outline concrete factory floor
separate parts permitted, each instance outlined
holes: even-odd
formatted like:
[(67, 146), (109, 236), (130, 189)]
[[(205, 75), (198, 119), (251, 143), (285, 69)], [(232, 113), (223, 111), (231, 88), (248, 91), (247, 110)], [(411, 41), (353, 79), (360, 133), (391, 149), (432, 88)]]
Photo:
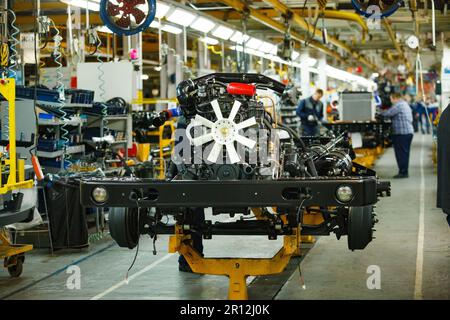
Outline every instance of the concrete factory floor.
[[(298, 270), (299, 257), (294, 259), (282, 275), (253, 278), (248, 278), (250, 299), (450, 299), (450, 230), (441, 211), (435, 208), (436, 188), (436, 178), (431, 160), (431, 137), (417, 134), (413, 142), (409, 179), (392, 180), (392, 198), (382, 198), (376, 209), (380, 221), (377, 225), (376, 238), (364, 251), (348, 251), (346, 237), (339, 241), (333, 236), (320, 238), (310, 250), (306, 249), (301, 268), (306, 286), (305, 291), (301, 288)], [(10, 279), (5, 269), (0, 272), (0, 299), (227, 299), (228, 281), (226, 277), (182, 273), (178, 271), (177, 254), (167, 254), (167, 236), (160, 236), (156, 244), (158, 255), (152, 255), (153, 243), (148, 237), (142, 238), (139, 254), (127, 282), (124, 280), (126, 272), (134, 257), (136, 251), (120, 248), (108, 237), (91, 245), (90, 250), (57, 252), (52, 256), (45, 250), (35, 250), (27, 255), (22, 276), (17, 279)], [(205, 256), (238, 256), (267, 257), (273, 255), (281, 245), (282, 240), (268, 241), (266, 237), (217, 237), (205, 242)], [(397, 173), (393, 150), (389, 149), (377, 164), (376, 169), (381, 178), (389, 178)], [(69, 289), (66, 282), (73, 283), (68, 267), (74, 263), (80, 268), (80, 288)], [(375, 270), (379, 268), (381, 289), (368, 290), (366, 282), (371, 275), (367, 270)]]

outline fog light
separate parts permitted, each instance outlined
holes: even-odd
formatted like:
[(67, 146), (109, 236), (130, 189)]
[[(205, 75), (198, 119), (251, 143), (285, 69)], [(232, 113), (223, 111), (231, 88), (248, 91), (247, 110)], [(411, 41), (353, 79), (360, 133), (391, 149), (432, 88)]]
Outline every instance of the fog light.
[(108, 194), (107, 190), (103, 187), (97, 187), (93, 189), (92, 193), (92, 197), (96, 203), (105, 203), (108, 198)]
[(336, 194), (337, 199), (341, 202), (349, 202), (353, 197), (353, 191), (351, 187), (349, 186), (342, 186), (337, 189)]

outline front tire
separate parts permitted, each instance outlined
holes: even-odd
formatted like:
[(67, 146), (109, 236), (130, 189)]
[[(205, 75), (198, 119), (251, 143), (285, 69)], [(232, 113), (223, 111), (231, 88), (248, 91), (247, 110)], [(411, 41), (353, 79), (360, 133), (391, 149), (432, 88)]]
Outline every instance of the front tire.
[(373, 235), (374, 215), (372, 206), (365, 206), (361, 207), (350, 207), (348, 215), (348, 248), (353, 251), (356, 250), (361, 250), (365, 248), (373, 239)]
[(109, 215), (109, 228), (111, 236), (117, 243), (121, 247), (125, 247), (131, 249), (136, 247), (139, 239), (138, 210), (135, 208), (111, 208)]

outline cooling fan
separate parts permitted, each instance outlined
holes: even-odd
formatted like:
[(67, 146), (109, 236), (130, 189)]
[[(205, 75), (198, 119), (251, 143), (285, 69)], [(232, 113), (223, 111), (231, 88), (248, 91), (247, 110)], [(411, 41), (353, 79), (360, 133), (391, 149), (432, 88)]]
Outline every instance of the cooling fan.
[[(393, 14), (402, 4), (403, 0), (366, 0), (368, 1), (362, 0), (352, 0), (352, 3), (355, 9), (362, 15), (368, 18), (371, 17), (379, 17), (377, 18), (387, 17)], [(374, 13), (373, 6), (379, 7), (379, 11), (375, 12)]]
[(154, 19), (156, 11), (156, 0), (101, 0), (100, 7), (100, 16), (104, 24), (113, 32), (120, 35), (132, 35), (140, 32), (149, 27), (149, 26)]
[[(252, 117), (238, 123), (234, 122), (235, 118), (239, 111), (241, 104), (239, 101), (235, 100), (228, 118), (224, 118), (217, 99), (210, 102), (216, 117), (215, 123), (197, 114), (195, 118), (192, 120), (187, 128), (187, 136), (193, 146), (200, 146), (212, 141), (214, 141), (212, 149), (208, 156), (207, 160), (213, 163), (217, 163), (222, 158), (219, 156), (223, 155), (224, 146), (232, 164), (239, 162), (241, 160), (235, 148), (235, 142), (239, 143), (251, 149), (253, 149), (257, 142), (239, 134), (239, 130), (253, 126), (257, 123), (255, 117)], [(204, 132), (209, 131), (201, 136), (192, 138), (190, 134), (191, 128), (201, 126)]]

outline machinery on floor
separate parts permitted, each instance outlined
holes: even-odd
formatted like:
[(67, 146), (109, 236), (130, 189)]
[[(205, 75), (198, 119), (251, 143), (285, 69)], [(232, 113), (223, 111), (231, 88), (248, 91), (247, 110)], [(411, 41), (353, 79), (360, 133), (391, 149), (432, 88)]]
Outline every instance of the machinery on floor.
[[(185, 125), (177, 128), (177, 142), (172, 159), (176, 168), (172, 178), (166, 181), (128, 177), (121, 179), (90, 178), (81, 181), (81, 200), (83, 205), (93, 207), (127, 207), (110, 217), (111, 233), (120, 246), (132, 249), (137, 245), (140, 235), (172, 234), (170, 248), (172, 252), (178, 251), (184, 255), (194, 272), (229, 275), (230, 279), (229, 297), (233, 299), (247, 299), (245, 279), (249, 275), (280, 273), (294, 254), (299, 253), (300, 235), (336, 235), (338, 239), (347, 234), (349, 250), (362, 250), (372, 241), (373, 227), (377, 220), (373, 209), (380, 196), (390, 194), (390, 183), (379, 181), (374, 171), (352, 162), (353, 150), (345, 133), (333, 138), (315, 138), (301, 137), (293, 130), (275, 121), (257, 98), (268, 91), (281, 95), (285, 89), (284, 85), (270, 78), (255, 74), (212, 74), (180, 83), (177, 89), (177, 96)], [(193, 249), (189, 235), (194, 232), (201, 233), (206, 240), (218, 235), (266, 235), (270, 240), (284, 235), (284, 247), (271, 259), (218, 259), (204, 258)], [(193, 208), (213, 207), (213, 214), (242, 214), (256, 219), (243, 219), (228, 223), (194, 223)], [(175, 218), (176, 224), (168, 226), (161, 219), (168, 214)]]

